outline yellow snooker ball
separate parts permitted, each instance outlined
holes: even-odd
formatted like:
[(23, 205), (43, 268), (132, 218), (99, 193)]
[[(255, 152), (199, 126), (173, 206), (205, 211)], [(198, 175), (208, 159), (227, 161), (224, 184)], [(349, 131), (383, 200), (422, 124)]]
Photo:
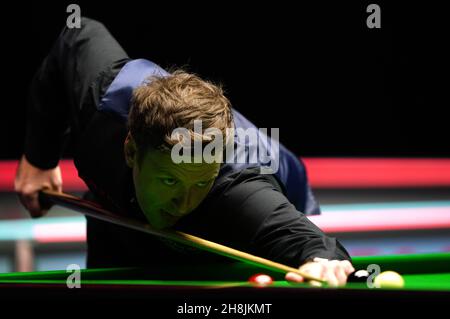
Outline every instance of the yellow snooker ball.
[(404, 287), (404, 280), (402, 276), (398, 273), (393, 271), (387, 271), (380, 273), (374, 280), (374, 284), (376, 288), (400, 288)]

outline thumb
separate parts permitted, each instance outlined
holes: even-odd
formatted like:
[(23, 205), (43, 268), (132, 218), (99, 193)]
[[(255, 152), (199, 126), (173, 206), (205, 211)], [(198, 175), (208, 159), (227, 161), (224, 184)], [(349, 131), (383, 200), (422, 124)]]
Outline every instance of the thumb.
[(298, 273), (292, 272), (286, 273), (285, 280), (290, 282), (297, 283), (304, 282), (304, 278), (300, 275)]

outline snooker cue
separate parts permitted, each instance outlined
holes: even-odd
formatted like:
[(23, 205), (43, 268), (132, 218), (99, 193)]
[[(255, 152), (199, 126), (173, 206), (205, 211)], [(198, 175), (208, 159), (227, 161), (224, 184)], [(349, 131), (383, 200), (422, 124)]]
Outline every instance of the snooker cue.
[(42, 190), (39, 194), (39, 200), (42, 206), (48, 207), (52, 204), (62, 206), (76, 211), (88, 216), (101, 220), (156, 236), (217, 254), (247, 263), (253, 264), (263, 268), (282, 273), (293, 272), (299, 274), (306, 280), (318, 281), (323, 283), (325, 281), (303, 272), (298, 269), (241, 251), (179, 231), (163, 229), (165, 230), (154, 229), (149, 225), (135, 219), (118, 215), (108, 211), (96, 203), (67, 194), (48, 190)]

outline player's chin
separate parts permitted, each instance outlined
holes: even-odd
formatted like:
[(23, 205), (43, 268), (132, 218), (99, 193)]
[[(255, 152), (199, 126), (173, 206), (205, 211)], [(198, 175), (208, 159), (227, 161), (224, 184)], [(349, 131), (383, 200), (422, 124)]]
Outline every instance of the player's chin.
[(148, 222), (151, 227), (152, 228), (158, 230), (162, 230), (170, 227), (171, 225), (165, 221), (161, 218), (157, 218), (153, 217), (154, 218), (147, 218)]
[(157, 229), (158, 230), (162, 230), (170, 228), (173, 224), (169, 223), (165, 221), (159, 221), (152, 223), (153, 228)]
[(176, 218), (166, 213), (162, 213), (160, 216), (160, 217), (155, 223), (155, 227), (159, 229), (164, 229), (169, 228), (173, 226), (178, 222), (179, 218)]

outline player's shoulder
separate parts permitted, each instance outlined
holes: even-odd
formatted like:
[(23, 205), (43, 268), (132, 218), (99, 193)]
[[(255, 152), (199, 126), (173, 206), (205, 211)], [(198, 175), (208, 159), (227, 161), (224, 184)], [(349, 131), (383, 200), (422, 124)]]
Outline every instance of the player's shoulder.
[(241, 170), (221, 175), (217, 178), (209, 195), (216, 198), (228, 199), (226, 200), (234, 199), (234, 201), (240, 201), (244, 200), (251, 195), (260, 192), (270, 192), (285, 193), (285, 190), (282, 184), (274, 174), (262, 174), (259, 166), (251, 166), (253, 167), (248, 167)]
[(257, 165), (247, 167), (237, 170), (220, 174), (215, 183), (215, 187), (228, 188), (245, 184), (250, 184), (255, 186), (259, 184), (259, 185), (269, 184), (273, 186), (282, 190), (278, 179), (275, 174), (267, 174), (261, 173), (261, 167)]

